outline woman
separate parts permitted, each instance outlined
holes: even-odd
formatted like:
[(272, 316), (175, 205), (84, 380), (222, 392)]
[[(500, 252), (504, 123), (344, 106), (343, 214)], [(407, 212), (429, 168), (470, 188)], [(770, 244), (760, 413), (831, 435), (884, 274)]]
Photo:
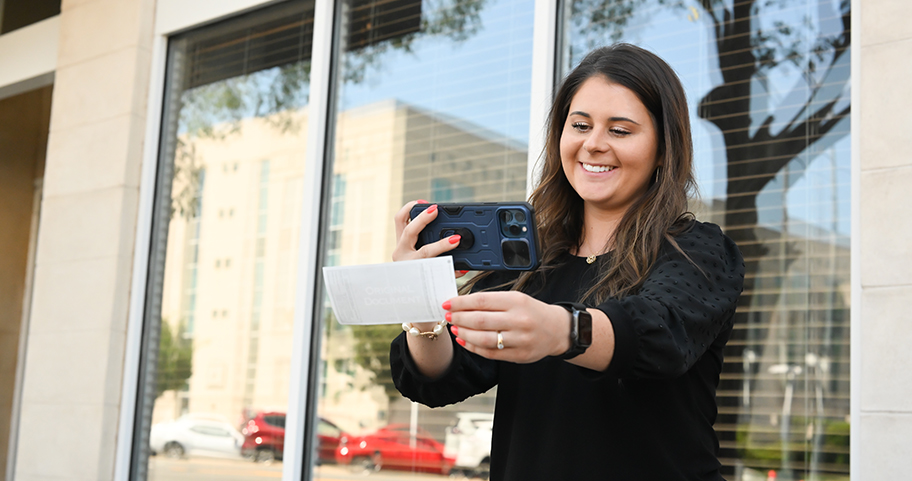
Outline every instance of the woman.
[[(718, 441), (712, 427), (717, 415), (715, 392), (722, 366), (722, 350), (732, 330), (732, 319), (743, 282), (744, 263), (736, 246), (714, 225), (697, 222), (687, 211), (687, 194), (694, 186), (689, 116), (683, 89), (672, 69), (658, 57), (638, 47), (621, 44), (592, 51), (568, 76), (557, 93), (550, 114), (542, 177), (530, 200), (537, 213), (543, 248), (543, 268), (512, 278), (503, 273), (481, 275), (470, 293), (445, 302), (452, 343), (429, 334), (435, 324), (411, 326), (415, 335), (401, 334), (391, 345), (391, 363), (395, 384), (404, 396), (430, 406), (448, 405), (498, 386), (492, 446), (491, 480), (615, 479), (620, 480), (719, 480)], [(399, 260), (438, 256), (458, 245), (458, 239), (445, 239), (415, 251), (416, 235), (437, 213), (432, 207), (408, 222), (409, 202), (396, 216), (398, 243), (393, 258)], [(579, 338), (591, 318), (591, 346)]]

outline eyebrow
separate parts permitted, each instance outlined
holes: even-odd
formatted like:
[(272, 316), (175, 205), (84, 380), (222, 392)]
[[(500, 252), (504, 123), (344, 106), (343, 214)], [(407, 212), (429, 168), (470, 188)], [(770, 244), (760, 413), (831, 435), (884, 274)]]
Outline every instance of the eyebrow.
[[(629, 118), (625, 117), (610, 117), (609, 120), (612, 121), (623, 121), (632, 123), (636, 125), (640, 125), (639, 123)], [(593, 118), (588, 113), (580, 111), (573, 111), (568, 115), (578, 115), (583, 116), (587, 118)]]

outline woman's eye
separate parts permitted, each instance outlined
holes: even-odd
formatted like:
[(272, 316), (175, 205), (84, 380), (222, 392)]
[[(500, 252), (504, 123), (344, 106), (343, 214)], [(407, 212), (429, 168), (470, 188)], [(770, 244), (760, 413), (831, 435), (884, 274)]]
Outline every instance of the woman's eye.
[(572, 124), (573, 128), (578, 131), (583, 132), (587, 131), (590, 127), (586, 124), (581, 122), (576, 122)]
[(610, 131), (616, 135), (621, 136), (625, 136), (630, 134), (632, 132), (630, 132), (626, 130), (617, 128), (610, 129)]

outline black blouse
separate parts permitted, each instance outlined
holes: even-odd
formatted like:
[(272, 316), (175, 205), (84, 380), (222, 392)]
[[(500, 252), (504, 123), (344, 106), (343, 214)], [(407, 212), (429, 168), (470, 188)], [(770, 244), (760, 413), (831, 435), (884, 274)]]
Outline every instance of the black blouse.
[[(744, 266), (738, 247), (713, 224), (694, 222), (692, 228), (675, 239), (686, 256), (666, 243), (639, 293), (619, 299), (610, 299), (596, 306), (611, 319), (616, 341), (614, 357), (605, 372), (597, 372), (551, 357), (529, 364), (494, 361), (470, 353), (454, 342), (454, 362), (438, 380), (421, 376), (409, 354), (404, 332), (392, 342), (390, 358), (394, 383), (405, 397), (432, 407), (456, 403), (498, 385), (491, 455), (491, 480), (720, 480), (717, 437), (712, 427), (717, 415), (715, 392), (722, 366), (722, 350), (732, 331), (732, 319), (743, 284)], [(543, 302), (578, 301), (596, 279), (599, 265), (568, 254), (560, 266), (549, 272), (542, 287), (531, 294)]]

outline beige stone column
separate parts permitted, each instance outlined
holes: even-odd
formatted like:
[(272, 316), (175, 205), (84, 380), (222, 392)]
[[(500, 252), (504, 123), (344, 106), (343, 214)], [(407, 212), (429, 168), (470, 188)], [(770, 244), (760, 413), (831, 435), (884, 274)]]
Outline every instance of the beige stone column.
[(860, 32), (853, 32), (853, 41), (861, 56), (860, 70), (851, 72), (857, 79), (853, 88), (859, 88), (858, 124), (851, 128), (857, 129), (861, 169), (859, 226), (856, 232), (860, 232), (860, 251), (861, 309), (855, 309), (861, 352), (852, 351), (852, 362), (861, 365), (852, 381), (860, 396), (853, 399), (860, 413), (852, 429), (856, 450), (852, 453), (853, 479), (866, 480), (909, 479), (912, 473), (912, 326), (912, 178), (912, 75), (912, 3), (908, 0), (864, 0), (853, 15), (860, 15), (854, 25), (860, 25)]
[(33, 305), (27, 349), (15, 475), (16, 481), (47, 480), (112, 480), (122, 384), (126, 326), (137, 213), (141, 155), (146, 117), (155, 0), (63, 0), (60, 21), (60, 43), (51, 110), (50, 130), (35, 271)]

